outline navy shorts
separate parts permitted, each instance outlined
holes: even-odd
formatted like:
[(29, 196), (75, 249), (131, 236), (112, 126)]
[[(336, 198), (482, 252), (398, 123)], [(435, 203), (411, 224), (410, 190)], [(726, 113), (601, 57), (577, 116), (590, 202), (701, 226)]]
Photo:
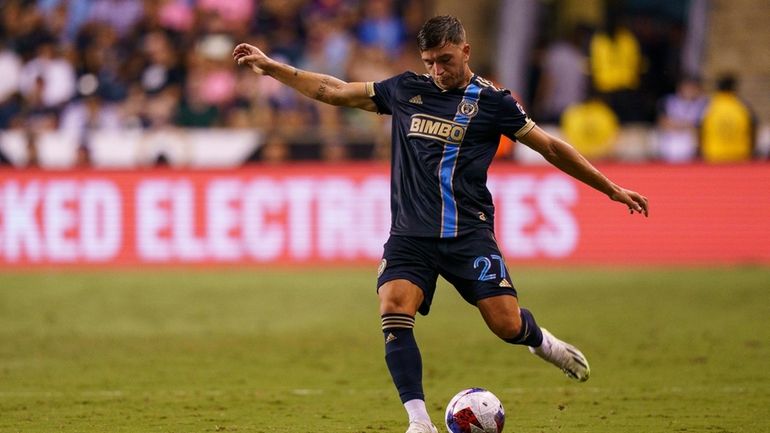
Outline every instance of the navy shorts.
[(424, 293), (424, 300), (418, 311), (424, 315), (428, 314), (435, 290), (437, 279), (439, 275), (451, 283), (465, 300), (474, 306), (481, 299), (504, 294), (517, 296), (492, 230), (480, 229), (455, 238), (428, 238), (391, 235), (384, 247), (383, 258), (378, 271), (377, 289), (387, 282), (398, 279), (405, 279), (420, 287)]

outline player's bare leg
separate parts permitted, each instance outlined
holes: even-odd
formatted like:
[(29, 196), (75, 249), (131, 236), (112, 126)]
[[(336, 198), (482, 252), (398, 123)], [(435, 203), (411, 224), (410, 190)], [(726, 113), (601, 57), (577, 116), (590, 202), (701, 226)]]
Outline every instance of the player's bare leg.
[(409, 417), (409, 427), (406, 433), (437, 433), (436, 427), (432, 424), (425, 405), (422, 384), (422, 365), (420, 353), (413, 334), (414, 319), (418, 309), (424, 298), (424, 294), (419, 287), (407, 280), (399, 279), (384, 283), (378, 290), (382, 328), (385, 339), (386, 363)]
[(424, 298), (422, 290), (416, 285), (407, 280), (401, 279), (396, 279), (384, 283), (378, 290), (378, 294), (380, 302), (380, 314), (393, 313), (397, 313), (415, 315)]
[(501, 295), (480, 300), (477, 304), (483, 318), (492, 332), (505, 341), (514, 344), (527, 345), (532, 353), (560, 368), (568, 377), (582, 382), (587, 380), (590, 375), (590, 368), (586, 357), (575, 347), (558, 339), (545, 329), (538, 326), (529, 310), (520, 308), (516, 297), (508, 295)]
[[(509, 340), (515, 337), (521, 333), (522, 323), (521, 310), (518, 303), (518, 299), (514, 296), (508, 295), (501, 295), (482, 299), (477, 302), (477, 306), (485, 322), (491, 331), (500, 338), (504, 340)], [(534, 341), (539, 344), (539, 341)]]

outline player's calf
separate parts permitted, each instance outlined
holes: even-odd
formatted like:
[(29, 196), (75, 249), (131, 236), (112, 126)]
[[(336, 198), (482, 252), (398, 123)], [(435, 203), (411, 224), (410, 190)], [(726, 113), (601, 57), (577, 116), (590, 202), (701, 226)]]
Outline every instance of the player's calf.
[(388, 369), (409, 417), (410, 425), (408, 432), (421, 432), (432, 433), (428, 428), (432, 426), (425, 404), (422, 383), (422, 364), (420, 352), (413, 334), (415, 320), (413, 315), (394, 313), (386, 313), (381, 316), (382, 326), (385, 342), (385, 358)]
[(543, 335), (532, 314), (529, 310), (520, 307), (520, 326), (517, 333), (512, 338), (503, 338), (503, 340), (509, 343), (519, 345), (524, 345), (532, 347), (541, 346)]

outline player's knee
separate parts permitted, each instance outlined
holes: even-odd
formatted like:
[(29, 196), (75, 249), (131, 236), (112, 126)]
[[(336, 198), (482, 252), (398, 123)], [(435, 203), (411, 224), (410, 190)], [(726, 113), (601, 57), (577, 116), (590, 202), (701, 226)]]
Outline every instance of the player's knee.
[(522, 324), (520, 317), (500, 317), (488, 323), (490, 330), (498, 337), (504, 340), (507, 340), (516, 337), (521, 332)]
[(380, 311), (383, 313), (407, 313), (409, 309), (408, 304), (405, 299), (398, 297), (386, 297), (380, 296)]
[(423, 298), (423, 295), (420, 289), (413, 285), (393, 284), (387, 283), (378, 290), (380, 305), (380, 314), (391, 313), (397, 313), (408, 314), (414, 316)]

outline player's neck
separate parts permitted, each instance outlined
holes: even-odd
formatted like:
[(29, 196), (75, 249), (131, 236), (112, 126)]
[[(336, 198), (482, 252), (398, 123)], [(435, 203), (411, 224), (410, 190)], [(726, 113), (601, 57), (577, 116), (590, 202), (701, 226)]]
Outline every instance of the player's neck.
[(463, 82), (459, 88), (463, 89), (469, 85), (472, 79), (474, 74), (472, 72), (469, 68), (466, 68)]

